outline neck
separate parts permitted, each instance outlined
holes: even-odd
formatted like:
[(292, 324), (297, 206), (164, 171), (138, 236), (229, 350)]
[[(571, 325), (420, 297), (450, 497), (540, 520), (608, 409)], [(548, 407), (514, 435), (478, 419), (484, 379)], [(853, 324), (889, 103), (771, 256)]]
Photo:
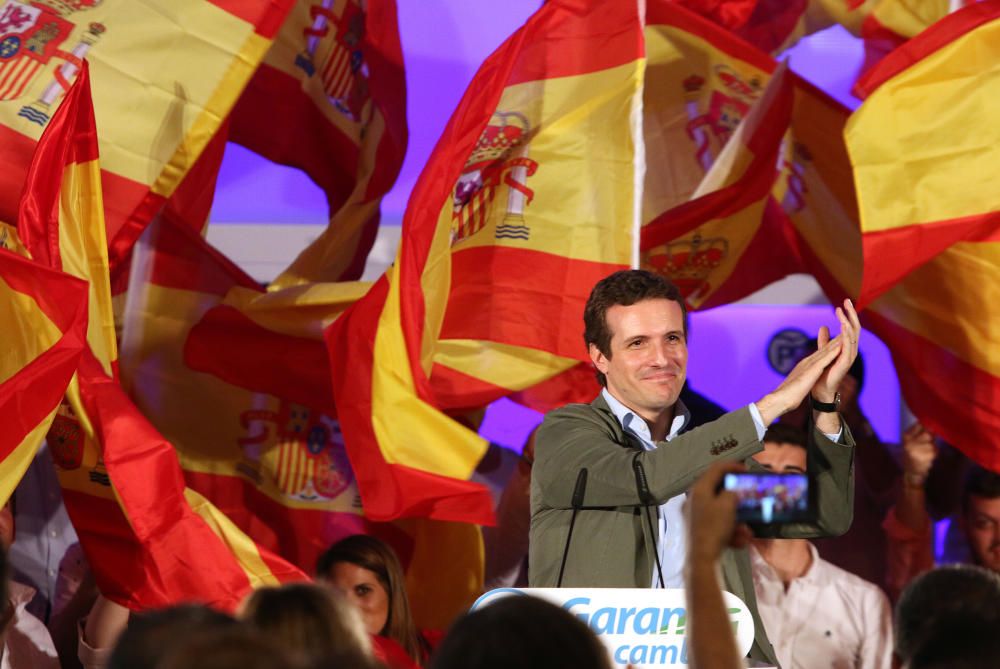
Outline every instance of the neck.
[(753, 543), (763, 559), (768, 563), (787, 587), (792, 581), (805, 575), (808, 571), (812, 564), (812, 555), (806, 540), (802, 539), (755, 539)]
[(647, 424), (650, 430), (652, 441), (662, 441), (666, 438), (669, 428), (673, 421), (674, 415), (674, 407), (670, 407), (669, 409), (665, 410), (654, 416), (648, 416), (643, 414), (639, 414)]

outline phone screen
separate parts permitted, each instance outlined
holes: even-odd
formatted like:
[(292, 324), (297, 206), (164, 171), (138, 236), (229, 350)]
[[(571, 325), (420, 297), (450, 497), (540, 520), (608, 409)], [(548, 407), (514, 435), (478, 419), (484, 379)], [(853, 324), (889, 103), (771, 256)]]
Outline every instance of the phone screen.
[(752, 524), (778, 524), (813, 520), (814, 506), (811, 502), (808, 476), (803, 473), (732, 473), (724, 475), (723, 488), (736, 494), (738, 500), (737, 521)]

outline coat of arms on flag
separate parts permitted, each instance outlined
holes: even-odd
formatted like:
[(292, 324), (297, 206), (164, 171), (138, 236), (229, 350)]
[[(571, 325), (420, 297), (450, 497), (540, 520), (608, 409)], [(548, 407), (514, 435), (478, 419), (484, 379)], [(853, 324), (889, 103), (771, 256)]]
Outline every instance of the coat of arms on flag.
[(527, 119), (522, 113), (497, 111), (481, 134), (465, 165), (454, 190), (452, 241), (453, 245), (475, 234), (487, 226), (492, 210), (492, 204), (502, 186), (509, 188), (503, 220), (497, 224), (495, 233), (496, 239), (510, 239), (527, 240), (531, 231), (524, 223), (523, 211), (532, 200), (533, 192), (527, 185), (527, 178), (535, 174), (539, 163), (527, 157), (528, 144), (531, 128)]
[[(306, 42), (303, 51), (296, 55), (295, 65), (311, 77), (318, 73), (324, 92), (335, 107), (353, 121), (360, 121), (362, 108), (368, 96), (367, 85), (367, 69), (364, 65), (362, 46), (365, 26), (365, 12), (356, 0), (322, 0), (321, 3), (310, 6), (309, 11), (312, 24), (303, 31)], [(339, 13), (334, 5), (341, 5)]]
[(337, 421), (307, 407), (293, 402), (281, 400), (277, 410), (253, 409), (240, 413), (240, 421), (247, 434), (238, 440), (244, 459), (237, 464), (236, 470), (259, 485), (262, 481), (262, 471), (269, 472), (273, 477), (275, 486), (285, 497), (302, 501), (318, 501), (334, 499), (349, 490), (354, 480)]
[(92, 22), (75, 46), (67, 50), (62, 47), (76, 27), (67, 17), (75, 12), (92, 8), (100, 4), (101, 0), (35, 0), (30, 3), (8, 0), (0, 8), (0, 101), (16, 100), (22, 96), (40, 71), (55, 58), (65, 62), (53, 73), (53, 80), (34, 103), (21, 109), (18, 115), (41, 125), (46, 123), (50, 115), (48, 109), (68, 87), (68, 81), (78, 70), (83, 57), (105, 30), (102, 24)]

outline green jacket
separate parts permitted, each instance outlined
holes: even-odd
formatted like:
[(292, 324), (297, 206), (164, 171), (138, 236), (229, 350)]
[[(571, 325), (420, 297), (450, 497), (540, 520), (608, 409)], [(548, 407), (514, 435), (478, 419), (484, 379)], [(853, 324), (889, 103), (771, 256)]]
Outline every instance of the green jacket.
[[(744, 461), (750, 471), (763, 469), (750, 457), (763, 449), (748, 408), (743, 408), (658, 445), (657, 450), (645, 451), (637, 438), (627, 435), (601, 395), (589, 405), (570, 405), (548, 413), (537, 434), (531, 485), (531, 522), (529, 552), (529, 579), (531, 587), (555, 587), (571, 518), (571, 501), (578, 471), (586, 466), (588, 473), (584, 507), (603, 507), (579, 511), (562, 585), (566, 587), (650, 587), (654, 562), (649, 547), (659, 544), (655, 522), (652, 535), (639, 509), (632, 459), (642, 460), (653, 498), (661, 503), (683, 492), (716, 460)], [(851, 525), (853, 514), (853, 440), (845, 424), (841, 444), (833, 443), (814, 428), (808, 444), (808, 471), (817, 488), (818, 522), (782, 526), (773, 536), (787, 538), (805, 538), (843, 534)], [(757, 611), (748, 551), (731, 549), (724, 552), (720, 562), (727, 590), (746, 602), (755, 622), (756, 638), (749, 657), (778, 664)]]

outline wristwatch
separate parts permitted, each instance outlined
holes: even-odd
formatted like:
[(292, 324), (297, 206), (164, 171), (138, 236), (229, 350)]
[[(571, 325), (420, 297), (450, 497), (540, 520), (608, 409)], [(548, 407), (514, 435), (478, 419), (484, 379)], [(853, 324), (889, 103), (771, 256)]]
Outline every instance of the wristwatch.
[(814, 410), (825, 413), (834, 413), (838, 412), (841, 401), (841, 396), (839, 392), (835, 393), (834, 401), (830, 403), (824, 402), (820, 402), (810, 395), (811, 405)]

